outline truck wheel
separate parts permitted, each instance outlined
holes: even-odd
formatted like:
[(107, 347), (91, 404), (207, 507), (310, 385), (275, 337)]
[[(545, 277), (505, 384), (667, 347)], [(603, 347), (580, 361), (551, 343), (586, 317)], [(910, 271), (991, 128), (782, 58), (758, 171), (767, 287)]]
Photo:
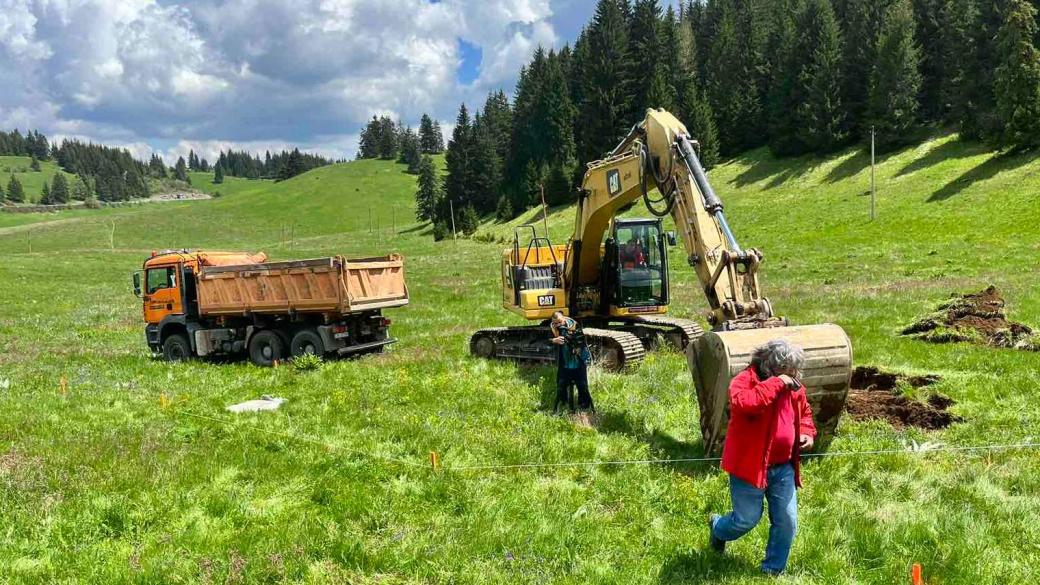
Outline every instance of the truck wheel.
[(188, 338), (182, 334), (172, 334), (166, 338), (162, 346), (164, 359), (169, 362), (183, 361), (192, 357), (191, 347)]
[(250, 340), (249, 345), (249, 353), (250, 359), (255, 365), (262, 366), (269, 366), (273, 365), (274, 361), (283, 359), (284, 355), (284, 343), (281, 337), (275, 332), (271, 330), (263, 330), (253, 335)]
[(302, 329), (295, 334), (292, 339), (290, 345), (291, 356), (296, 357), (308, 354), (323, 356), (325, 353), (324, 345), (320, 336), (314, 329)]

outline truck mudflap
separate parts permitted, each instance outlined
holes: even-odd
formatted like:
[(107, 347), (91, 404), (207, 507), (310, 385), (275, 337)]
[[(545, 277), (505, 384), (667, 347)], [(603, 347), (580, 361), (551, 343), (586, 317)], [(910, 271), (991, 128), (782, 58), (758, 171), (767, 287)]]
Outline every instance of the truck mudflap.
[(341, 356), (382, 347), (395, 343), (398, 341), (395, 337), (382, 340), (358, 344), (353, 345), (336, 350), (336, 353)]

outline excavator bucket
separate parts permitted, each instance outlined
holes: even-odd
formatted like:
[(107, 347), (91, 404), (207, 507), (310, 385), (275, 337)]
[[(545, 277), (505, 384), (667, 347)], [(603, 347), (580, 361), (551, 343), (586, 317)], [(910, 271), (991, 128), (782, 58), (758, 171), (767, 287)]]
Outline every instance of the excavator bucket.
[(794, 326), (722, 332), (706, 332), (687, 347), (687, 356), (695, 387), (700, 411), (700, 424), (706, 452), (715, 455), (720, 454), (727, 428), (729, 415), (729, 384), (733, 377), (748, 366), (754, 349), (774, 339), (783, 339), (802, 348), (807, 356), (802, 378), (818, 432), (814, 452), (826, 449), (832, 439), (847, 398), (851, 379), (852, 350), (850, 340), (841, 327), (833, 324)]

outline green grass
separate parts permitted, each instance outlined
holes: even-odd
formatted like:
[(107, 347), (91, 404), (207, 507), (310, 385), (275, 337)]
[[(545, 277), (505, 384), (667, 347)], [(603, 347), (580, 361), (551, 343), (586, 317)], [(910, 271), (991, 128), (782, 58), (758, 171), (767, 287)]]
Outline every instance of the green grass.
[[(388, 162), (362, 161), (320, 169), (282, 183), (257, 183), (215, 200), (47, 215), (47, 221), (0, 234), (0, 379), (0, 518), (0, 582), (570, 583), (771, 583), (756, 573), (767, 534), (763, 525), (719, 558), (706, 551), (705, 516), (727, 506), (726, 477), (713, 465), (597, 467), (506, 471), (451, 471), (452, 466), (521, 462), (696, 457), (702, 454), (690, 379), (683, 356), (658, 352), (631, 374), (592, 373), (593, 392), (603, 420), (598, 431), (583, 430), (545, 412), (552, 399), (553, 369), (480, 361), (467, 356), (468, 333), (478, 327), (518, 322), (498, 307), (498, 244), (432, 242), (428, 227), (411, 221), (414, 178)], [(1040, 326), (1040, 295), (1030, 263), (1040, 251), (1037, 155), (1002, 157), (944, 136), (881, 160), (877, 221), (868, 222), (868, 166), (860, 153), (779, 161), (756, 151), (710, 173), (741, 243), (765, 251), (762, 285), (778, 310), (797, 323), (838, 322), (851, 335), (857, 363), (944, 376), (935, 389), (958, 401), (951, 410), (966, 421), (941, 432), (897, 431), (879, 422), (842, 421), (834, 451), (897, 449), (912, 439), (955, 445), (1020, 442), (1036, 437), (1040, 354), (959, 344), (930, 344), (898, 336), (898, 330), (954, 292), (970, 292), (994, 283), (1007, 294), (1011, 319)], [(799, 534), (785, 583), (907, 583), (910, 563), (921, 562), (931, 583), (1029, 583), (1039, 565), (1040, 464), (1034, 451), (831, 458), (806, 463)], [(242, 363), (169, 365), (149, 358), (143, 343), (139, 301), (129, 293), (129, 275), (152, 249), (178, 246), (264, 250), (276, 259), (336, 254), (404, 253), (413, 304), (390, 314), (400, 343), (380, 357), (325, 363), (315, 370), (259, 369)], [(678, 247), (673, 250), (674, 313), (698, 316), (706, 305)], [(289, 398), (279, 411), (231, 418), (222, 407), (266, 393)], [(560, 208), (550, 216), (550, 233), (561, 242), (570, 229), (570, 211)], [(434, 450), (446, 468), (439, 473), (390, 459), (423, 464)], [(504, 238), (513, 225), (488, 224), (481, 231)], [(175, 403), (161, 410), (163, 392)], [(115, 250), (107, 234), (114, 219)]]
[(31, 171), (31, 157), (11, 156), (0, 156), (0, 181), (6, 194), (11, 175), (15, 176), (22, 185), (28, 202), (38, 202), (42, 194), (43, 185), (45, 181), (50, 185), (55, 175), (60, 172), (69, 180), (70, 188), (75, 176), (60, 169), (56, 162), (50, 161), (40, 161), (40, 172)]

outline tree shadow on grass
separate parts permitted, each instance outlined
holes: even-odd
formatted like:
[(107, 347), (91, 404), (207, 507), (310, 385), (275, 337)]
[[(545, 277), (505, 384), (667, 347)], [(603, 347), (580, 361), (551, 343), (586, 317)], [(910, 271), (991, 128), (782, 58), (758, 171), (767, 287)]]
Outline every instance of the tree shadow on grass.
[(766, 148), (761, 148), (737, 157), (733, 161), (749, 167), (735, 178), (734, 183), (738, 188), (758, 183), (770, 178), (767, 187), (772, 188), (780, 186), (788, 180), (802, 176), (809, 172), (815, 165), (815, 160), (809, 156), (801, 157), (779, 158), (772, 156)]
[(1014, 151), (996, 155), (959, 176), (934, 193), (928, 198), (928, 202), (944, 201), (962, 192), (978, 182), (992, 178), (1002, 172), (1012, 170), (1030, 163), (1040, 156), (1040, 150), (1032, 150), (1028, 151)]
[[(869, 168), (871, 161), (869, 146), (867, 148), (857, 147), (858, 151), (851, 156), (849, 156), (829, 172), (825, 180), (829, 183), (833, 184), (852, 177)], [(875, 159), (876, 165), (881, 165), (889, 158), (901, 152), (900, 150), (884, 153), (876, 153)]]
[(663, 564), (658, 577), (659, 583), (666, 585), (696, 583), (716, 583), (731, 577), (759, 575), (759, 568), (744, 558), (720, 554), (709, 548), (707, 544), (707, 523), (705, 523), (698, 542), (703, 545), (702, 549), (673, 555)]
[(416, 224), (412, 227), (400, 231), (397, 233), (402, 234), (416, 233), (425, 234), (424, 230), (429, 230), (432, 234), (432, 222), (422, 222)]
[(986, 146), (980, 143), (971, 143), (956, 139), (951, 139), (939, 146), (928, 151), (925, 155), (912, 161), (897, 172), (896, 177), (908, 175), (948, 160), (954, 160), (983, 154), (989, 150)]

